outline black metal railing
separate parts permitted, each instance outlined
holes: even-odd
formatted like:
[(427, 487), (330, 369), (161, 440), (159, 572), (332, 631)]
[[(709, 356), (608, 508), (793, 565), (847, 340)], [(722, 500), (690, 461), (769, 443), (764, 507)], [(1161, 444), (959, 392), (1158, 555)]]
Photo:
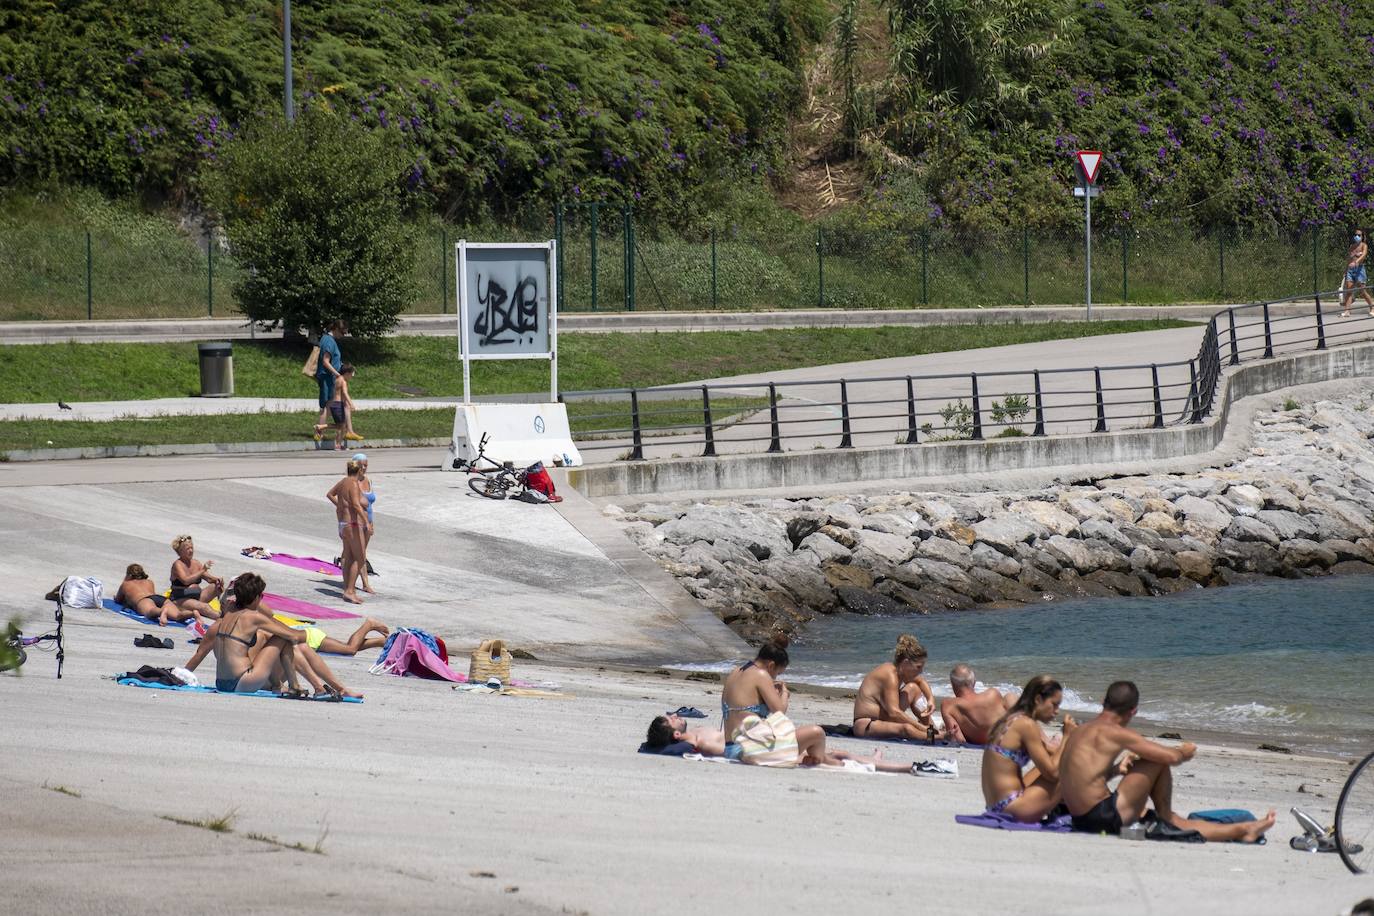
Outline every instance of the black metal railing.
[(562, 392), (579, 449), (596, 461), (755, 452), (776, 453), (789, 449), (838, 448), (1096, 432), (1199, 423), (1211, 415), (1224, 368), (1288, 353), (1317, 350), (1374, 336), (1374, 316), (1338, 314), (1334, 295), (1294, 297), (1223, 309), (1206, 322), (1196, 356), (1188, 360), (1124, 365), (796, 381), (757, 380), (723, 384)]

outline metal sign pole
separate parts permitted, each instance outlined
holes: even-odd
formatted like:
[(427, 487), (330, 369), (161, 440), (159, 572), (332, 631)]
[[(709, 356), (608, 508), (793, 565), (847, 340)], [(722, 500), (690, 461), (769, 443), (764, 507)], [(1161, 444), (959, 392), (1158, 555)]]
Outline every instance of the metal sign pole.
[(1085, 240), (1086, 262), (1086, 292), (1087, 320), (1091, 321), (1092, 317), (1092, 259), (1091, 236), (1091, 203), (1092, 197), (1090, 184), (1085, 183), (1084, 187), (1085, 205)]
[(548, 267), (550, 279), (549, 290), (549, 325), (550, 347), (550, 402), (556, 402), (558, 397), (557, 327), (558, 279), (557, 261), (558, 255), (557, 240), (549, 240), (549, 262)]
[(456, 246), (455, 268), (456, 272), (456, 288), (458, 304), (459, 339), (462, 358), (463, 376), (463, 404), (470, 404), (470, 345), (468, 327), (468, 310), (469, 306), (467, 290), (464, 282), (467, 264), (466, 248), (467, 244), (465, 239), (460, 239)]

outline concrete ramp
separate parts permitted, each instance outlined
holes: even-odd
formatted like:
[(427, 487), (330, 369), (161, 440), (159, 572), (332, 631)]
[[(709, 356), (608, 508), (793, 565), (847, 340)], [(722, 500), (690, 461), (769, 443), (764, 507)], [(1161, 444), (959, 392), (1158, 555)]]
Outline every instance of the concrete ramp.
[[(106, 597), (112, 597), (129, 562), (143, 565), (160, 589), (166, 588), (173, 555), (169, 541), (180, 532), (194, 535), (199, 558), (216, 561), (215, 571), (228, 577), (247, 569), (264, 576), (272, 592), (377, 617), (390, 626), (413, 625), (440, 634), (456, 649), (496, 636), (549, 660), (664, 662), (707, 661), (746, 655), (746, 644), (651, 565), (636, 564), (634, 547), (574, 493), (567, 508), (579, 519), (576, 527), (553, 507), (479, 498), (469, 491), (465, 475), (414, 472), (376, 476), (376, 533), (369, 555), (378, 574), (372, 581), (377, 593), (358, 609), (342, 601), (340, 579), (239, 556), (245, 546), (331, 559), (340, 553), (334, 511), (324, 496), (336, 476), (299, 476), (137, 483), (16, 486), (5, 488), (0, 537), (8, 583), (0, 598), (0, 617), (46, 615), (41, 596), (67, 574), (94, 575), (106, 583)], [(355, 625), (347, 620), (324, 624), (331, 635), (346, 635)], [(97, 616), (105, 612), (73, 611), (73, 615)], [(578, 529), (609, 546), (610, 554)], [(154, 475), (159, 459), (145, 459)]]

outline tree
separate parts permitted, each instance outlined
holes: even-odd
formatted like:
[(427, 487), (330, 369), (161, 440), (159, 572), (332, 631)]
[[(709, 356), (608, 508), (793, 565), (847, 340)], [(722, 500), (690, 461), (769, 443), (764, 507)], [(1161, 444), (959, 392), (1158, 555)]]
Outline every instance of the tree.
[(223, 222), (231, 252), (244, 272), (233, 288), (241, 309), (249, 319), (276, 327), (321, 329), (332, 318), (343, 318), (357, 337), (379, 337), (395, 324), (397, 316), (416, 296), (414, 269), (417, 247), (404, 215), (405, 195), (402, 175), (411, 165), (399, 144), (385, 131), (370, 131), (323, 106), (306, 106), (289, 125), (281, 115), (261, 119), (232, 141), (201, 176), (205, 200)]

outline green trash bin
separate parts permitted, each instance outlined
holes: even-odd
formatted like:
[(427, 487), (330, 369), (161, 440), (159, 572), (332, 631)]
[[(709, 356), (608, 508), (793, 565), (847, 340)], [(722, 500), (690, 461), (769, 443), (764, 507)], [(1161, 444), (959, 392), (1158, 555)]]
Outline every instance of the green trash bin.
[(225, 341), (219, 342), (200, 343), (198, 347), (201, 397), (231, 397), (234, 393), (232, 343)]

